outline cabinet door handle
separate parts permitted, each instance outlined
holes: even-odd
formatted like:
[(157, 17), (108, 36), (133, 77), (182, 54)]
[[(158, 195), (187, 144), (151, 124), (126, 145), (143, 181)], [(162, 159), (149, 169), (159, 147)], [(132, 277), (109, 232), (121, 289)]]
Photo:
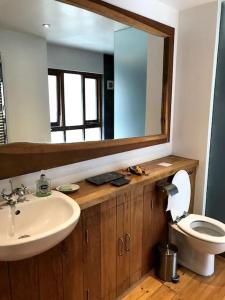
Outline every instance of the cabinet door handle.
[(155, 209), (154, 208), (153, 199), (151, 199), (151, 210)]
[(118, 254), (119, 256), (123, 256), (124, 254), (124, 241), (122, 237), (121, 236), (118, 240)]
[(126, 233), (125, 236), (125, 251), (128, 252), (130, 251), (130, 244), (131, 238), (130, 234)]

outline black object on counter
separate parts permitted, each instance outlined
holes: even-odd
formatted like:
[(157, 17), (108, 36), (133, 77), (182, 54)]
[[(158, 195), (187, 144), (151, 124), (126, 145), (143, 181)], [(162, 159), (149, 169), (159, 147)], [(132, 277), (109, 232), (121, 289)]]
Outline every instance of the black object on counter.
[(121, 178), (111, 181), (111, 184), (118, 187), (128, 184), (130, 181), (129, 179), (124, 178)]
[(86, 179), (86, 181), (96, 185), (98, 186), (103, 184), (108, 183), (112, 181), (120, 178), (124, 178), (125, 177), (124, 175), (117, 172), (109, 172), (107, 173), (106, 173), (92, 177)]

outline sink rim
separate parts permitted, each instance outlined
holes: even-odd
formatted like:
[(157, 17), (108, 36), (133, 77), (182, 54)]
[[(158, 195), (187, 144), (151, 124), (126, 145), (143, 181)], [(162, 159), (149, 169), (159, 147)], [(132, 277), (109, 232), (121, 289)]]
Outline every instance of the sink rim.
[[(68, 204), (72, 209), (72, 213), (71, 217), (61, 224), (57, 226), (52, 229), (42, 232), (44, 233), (35, 234), (29, 237), (19, 239), (18, 237), (13, 237), (8, 239), (4, 241), (0, 238), (0, 248), (11, 246), (15, 246), (27, 244), (38, 241), (42, 239), (44, 239), (68, 228), (72, 225), (79, 220), (81, 212), (80, 207), (75, 200), (74, 200), (68, 196), (60, 192), (56, 191), (52, 191), (52, 195), (45, 197), (37, 197), (33, 194), (27, 196), (32, 199), (28, 201), (30, 202), (18, 203), (17, 207), (22, 209), (23, 205), (24, 206), (32, 205), (33, 202), (51, 200), (51, 198), (56, 198), (58, 197), (64, 199), (62, 200), (68, 203)], [(4, 210), (8, 210), (8, 206), (2, 209)]]

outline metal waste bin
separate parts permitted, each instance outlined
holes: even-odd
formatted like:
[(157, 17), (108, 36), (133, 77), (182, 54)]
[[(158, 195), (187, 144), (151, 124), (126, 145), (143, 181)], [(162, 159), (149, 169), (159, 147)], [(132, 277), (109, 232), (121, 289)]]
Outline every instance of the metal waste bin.
[(157, 246), (158, 253), (158, 265), (156, 270), (157, 274), (158, 277), (164, 281), (177, 283), (178, 281), (179, 283), (179, 275), (177, 275), (177, 256), (178, 250), (176, 246), (172, 244), (168, 243), (163, 243)]

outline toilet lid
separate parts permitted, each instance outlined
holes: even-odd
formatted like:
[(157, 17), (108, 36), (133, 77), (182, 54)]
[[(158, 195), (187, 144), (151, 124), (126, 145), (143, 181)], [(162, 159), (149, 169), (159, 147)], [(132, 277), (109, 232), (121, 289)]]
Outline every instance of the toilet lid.
[(172, 196), (168, 196), (168, 202), (167, 211), (170, 211), (173, 221), (174, 221), (178, 218), (176, 217), (180, 217), (185, 213), (183, 212), (188, 212), (190, 203), (191, 192), (191, 188), (190, 181), (188, 173), (184, 170), (179, 170), (175, 175), (172, 181), (172, 185), (173, 183), (178, 189), (178, 193)]

